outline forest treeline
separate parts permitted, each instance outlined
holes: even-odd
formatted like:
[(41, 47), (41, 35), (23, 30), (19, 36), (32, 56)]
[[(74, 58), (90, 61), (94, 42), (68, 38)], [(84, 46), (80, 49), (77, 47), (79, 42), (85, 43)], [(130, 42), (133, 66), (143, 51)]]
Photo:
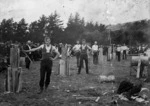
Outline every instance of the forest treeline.
[(85, 22), (84, 17), (80, 17), (79, 12), (74, 15), (71, 14), (68, 20), (66, 29), (65, 27), (64, 29), (63, 22), (59, 14), (55, 11), (48, 16), (42, 15), (39, 19), (34, 21), (29, 24), (28, 24), (24, 18), (23, 18), (18, 22), (14, 22), (13, 18), (7, 19), (3, 19), (0, 24), (0, 41), (7, 42), (5, 41), (10, 41), (10, 40), (14, 42), (17, 41), (21, 42), (25, 42), (28, 40), (30, 40), (34, 42), (43, 42), (44, 35), (45, 36), (50, 36), (52, 40), (53, 43), (60, 43), (60, 42), (64, 43), (68, 43), (72, 44), (76, 42), (76, 40), (86, 39), (88, 42), (92, 43), (97, 40), (99, 44), (110, 44), (110, 39), (112, 44), (122, 44), (124, 43), (128, 45), (135, 45), (143, 43), (148, 43), (150, 40), (150, 20), (143, 20), (132, 22), (121, 24), (113, 25), (109, 25), (99, 24), (98, 22), (94, 22), (90, 21), (91, 22)]

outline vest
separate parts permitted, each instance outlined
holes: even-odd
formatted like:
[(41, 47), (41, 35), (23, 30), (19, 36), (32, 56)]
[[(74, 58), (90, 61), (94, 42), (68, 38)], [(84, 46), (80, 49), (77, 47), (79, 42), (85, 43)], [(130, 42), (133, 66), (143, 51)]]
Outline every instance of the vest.
[(87, 46), (87, 44), (83, 50), (82, 46), (81, 44), (81, 54), (87, 54), (87, 48), (88, 50)]
[(52, 53), (52, 44), (50, 49), (48, 54), (46, 51), (48, 51), (46, 49), (46, 45), (44, 43), (44, 46), (42, 50), (42, 61), (44, 59), (48, 59), (53, 56)]

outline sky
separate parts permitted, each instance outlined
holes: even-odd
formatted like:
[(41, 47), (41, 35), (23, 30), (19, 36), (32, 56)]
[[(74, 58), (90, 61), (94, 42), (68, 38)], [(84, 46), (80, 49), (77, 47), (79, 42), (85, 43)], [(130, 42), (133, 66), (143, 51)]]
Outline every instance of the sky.
[(99, 22), (98, 23), (109, 25), (107, 24), (115, 24), (129, 22), (145, 19), (150, 19), (150, 0), (0, 0), (0, 23), (5, 17), (5, 19), (12, 18), (15, 20), (13, 21), (18, 21), (22, 19), (23, 18), (25, 18), (27, 23), (30, 23), (34, 21), (39, 19), (42, 15), (43, 14), (47, 16), (49, 16), (53, 11), (54, 13), (55, 9), (60, 16), (63, 21), (65, 26), (71, 13), (74, 14), (77, 12), (80, 14), (80, 17), (84, 17), (86, 22), (87, 21)]

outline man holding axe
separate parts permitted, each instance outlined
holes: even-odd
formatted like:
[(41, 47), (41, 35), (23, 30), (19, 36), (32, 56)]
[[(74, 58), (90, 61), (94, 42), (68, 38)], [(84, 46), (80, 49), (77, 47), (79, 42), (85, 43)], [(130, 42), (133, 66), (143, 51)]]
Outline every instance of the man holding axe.
[[(56, 60), (59, 56), (60, 54), (59, 53), (54, 46), (51, 45), (51, 39), (49, 37), (45, 37), (44, 42), (46, 43), (36, 48), (34, 48), (30, 50), (25, 50), (25, 52), (31, 52), (41, 49), (42, 51), (42, 58), (40, 66), (40, 83), (39, 81), (40, 91), (37, 93), (40, 94), (43, 92), (44, 88), (45, 85), (45, 90), (47, 89), (50, 82), (50, 78), (52, 70), (52, 65), (54, 60)], [(55, 53), (56, 55), (53, 59), (53, 55)]]
[[(31, 59), (32, 55), (32, 53), (30, 52), (26, 53), (28, 54), (24, 54), (26, 55), (25, 59), (26, 67), (29, 71), (30, 68), (30, 65), (32, 61)], [(22, 47), (26, 50), (30, 50), (31, 48), (31, 41), (27, 41), (26, 45), (24, 46), (26, 47)]]

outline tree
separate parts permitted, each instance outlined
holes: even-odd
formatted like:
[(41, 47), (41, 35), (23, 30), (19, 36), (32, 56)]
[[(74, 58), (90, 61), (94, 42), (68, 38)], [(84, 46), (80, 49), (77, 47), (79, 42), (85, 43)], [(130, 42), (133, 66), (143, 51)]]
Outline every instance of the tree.
[(75, 43), (75, 41), (82, 38), (84, 36), (82, 36), (85, 29), (85, 23), (84, 18), (80, 18), (80, 16), (77, 12), (74, 17), (72, 14), (71, 14), (68, 20), (67, 27), (65, 31), (66, 31), (66, 38), (69, 39), (65, 42), (71, 43)]
[(55, 12), (51, 14), (48, 18), (48, 23), (47, 28), (46, 26), (48, 36), (50, 36), (52, 40), (53, 44), (55, 42), (59, 43), (57, 42), (61, 42), (63, 37), (62, 38), (63, 32), (63, 28), (62, 24), (63, 26), (62, 20), (61, 20), (59, 15), (58, 15), (56, 11)]
[[(16, 23), (14, 23), (15, 35), (16, 40), (19, 41), (24, 42), (25, 38), (26, 40), (26, 35), (27, 25), (29, 24), (26, 23), (24, 18), (22, 19), (18, 22), (18, 26)], [(17, 29), (16, 30), (16, 28), (17, 28)]]
[(12, 18), (7, 20), (5, 19), (3, 19), (1, 23), (1, 36), (3, 41), (8, 41), (13, 39), (13, 19)]

